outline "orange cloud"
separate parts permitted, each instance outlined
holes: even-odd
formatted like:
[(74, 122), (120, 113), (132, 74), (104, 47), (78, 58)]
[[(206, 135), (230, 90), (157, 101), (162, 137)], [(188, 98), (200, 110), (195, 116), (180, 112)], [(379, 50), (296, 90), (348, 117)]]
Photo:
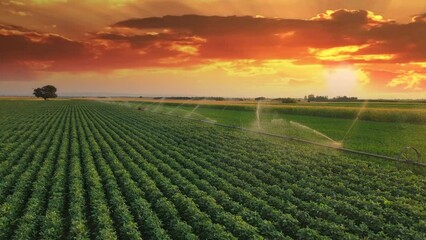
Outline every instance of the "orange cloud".
[[(368, 11), (360, 10), (348, 10), (342, 9), (334, 11), (330, 10), (309, 20), (283, 19), (232, 16), (228, 17), (191, 15), (157, 17), (126, 20), (113, 25), (112, 28), (125, 28), (140, 31), (160, 30), (164, 33), (156, 35), (157, 41), (170, 41), (170, 39), (179, 39), (183, 36), (201, 38), (207, 40), (199, 45), (199, 58), (208, 59), (297, 59), (301, 62), (338, 61), (345, 61), (357, 63), (364, 62), (406, 62), (422, 60), (426, 57), (426, 52), (421, 50), (426, 46), (423, 40), (426, 23), (420, 21), (420, 16), (414, 18), (414, 22), (406, 24), (399, 24)], [(143, 35), (124, 36), (111, 34), (110, 38), (120, 36), (121, 41), (129, 41), (134, 45), (143, 43)], [(328, 53), (339, 49), (342, 52)], [(316, 56), (318, 52), (327, 54), (321, 54)], [(349, 49), (349, 53), (344, 51)]]
[(36, 75), (34, 72), (54, 69), (59, 68), (64, 69), (73, 64), (77, 64), (79, 60), (83, 59), (89, 55), (83, 43), (77, 42), (63, 37), (56, 34), (41, 33), (29, 30), (22, 27), (11, 25), (0, 24), (0, 53), (2, 61), (0, 63), (0, 80), (30, 80)]
[(407, 71), (409, 72), (404, 72), (399, 75), (391, 80), (391, 81), (387, 83), (387, 86), (393, 88), (401, 88), (404, 90), (413, 90), (420, 91), (424, 90), (424, 88), (426, 84), (426, 77), (424, 74), (420, 74), (414, 71)]
[(416, 15), (412, 18), (412, 22), (426, 22), (426, 13), (418, 15)]
[[(138, 18), (125, 20), (88, 34), (88, 38), (82, 41), (73, 40), (56, 34), (39, 32), (11, 25), (0, 24), (0, 51), (2, 58), (0, 65), (1, 80), (13, 80), (15, 74), (17, 79), (31, 78), (35, 72), (48, 72), (107, 71), (121, 69), (166, 68), (176, 67), (183, 68), (191, 68), (213, 64), (232, 74), (252, 76), (267, 74), (278, 74), (271, 61), (287, 61), (301, 66), (342, 64), (372, 64), (426, 62), (426, 27), (425, 14), (414, 16), (411, 23), (398, 23), (366, 10), (351, 10), (341, 9), (336, 11), (329, 10), (310, 19), (289, 19), (243, 16), (211, 16), (191, 15)], [(417, 90), (423, 87), (422, 73), (403, 75), (397, 73), (393, 76), (388, 76), (384, 73), (365, 69), (372, 87), (377, 81), (380, 86)]]

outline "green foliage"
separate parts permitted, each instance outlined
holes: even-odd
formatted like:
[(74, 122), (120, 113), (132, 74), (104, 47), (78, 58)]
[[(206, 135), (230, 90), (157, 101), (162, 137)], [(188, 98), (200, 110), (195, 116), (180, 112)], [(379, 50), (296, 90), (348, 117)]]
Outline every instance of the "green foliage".
[[(348, 133), (363, 103), (314, 103), (312, 104), (287, 104), (277, 104), (272, 107), (260, 105), (260, 121), (261, 131), (274, 134), (280, 134), (326, 144), (333, 143), (328, 139), (314, 133), (311, 129), (321, 132), (336, 141), (343, 141), (343, 147), (395, 157), (399, 157), (402, 148), (408, 146), (415, 147), (426, 157), (426, 142), (422, 133), (426, 132), (426, 117), (425, 104), (417, 103), (369, 103), (368, 108), (361, 112), (360, 118), (356, 122)], [(189, 117), (198, 119), (210, 121), (252, 129), (255, 125), (255, 130), (259, 130), (256, 125), (256, 109), (248, 104), (243, 106), (227, 105), (200, 105)], [(149, 103), (133, 102), (129, 105), (135, 107), (140, 106), (145, 110), (171, 114), (184, 117), (188, 115), (197, 105), (189, 104)], [(310, 130), (291, 123), (299, 123), (311, 128)], [(409, 118), (418, 120), (408, 120)], [(426, 161), (424, 156), (422, 161)]]
[(49, 98), (57, 98), (57, 93), (56, 95), (57, 88), (52, 85), (46, 85), (46, 86), (39, 88), (34, 89), (33, 95), (38, 98), (40, 97), (46, 100)]
[(277, 142), (267, 138), (174, 117), (133, 110), (114, 105), (87, 101), (54, 101), (43, 103), (36, 101), (28, 103), (0, 101), (0, 111), (8, 111), (8, 115), (0, 115), (0, 138), (3, 144), (0, 153), (0, 239), (386, 239), (426, 239), (425, 214), (426, 182), (423, 173), (415, 173), (396, 164), (383, 164), (379, 162), (287, 142)]

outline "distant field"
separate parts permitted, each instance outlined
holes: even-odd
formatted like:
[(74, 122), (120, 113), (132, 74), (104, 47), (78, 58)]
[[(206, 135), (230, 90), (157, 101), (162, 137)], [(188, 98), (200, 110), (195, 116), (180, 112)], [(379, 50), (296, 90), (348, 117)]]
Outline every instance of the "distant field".
[(290, 104), (300, 106), (300, 105), (311, 106), (316, 106), (337, 107), (352, 107), (359, 108), (365, 105), (368, 108), (379, 108), (390, 109), (388, 108), (397, 109), (426, 109), (426, 103), (408, 102), (366, 102), (368, 103), (361, 102), (325, 102), (323, 103), (319, 102), (309, 102), (311, 103), (306, 103)]
[[(146, 111), (137, 111), (131, 103), (129, 109), (113, 102), (73, 101), (0, 101), (0, 239), (391, 239), (426, 239), (425, 205), (426, 193), (425, 171), (420, 167), (345, 154), (335, 151), (264, 137), (254, 134)], [(244, 112), (247, 116), (239, 119), (249, 124), (252, 113)], [(235, 112), (231, 111), (224, 115), (231, 122)], [(203, 110), (199, 114), (209, 113), (209, 109)]]
[(226, 109), (243, 110), (255, 109), (259, 105), (264, 108), (270, 108), (277, 112), (288, 114), (304, 115), (313, 116), (335, 118), (353, 119), (358, 118), (362, 120), (385, 122), (412, 123), (417, 124), (426, 124), (426, 103), (412, 102), (353, 102), (337, 103), (305, 102), (285, 104), (275, 101), (262, 101), (258, 102), (253, 100), (238, 101), (230, 100), (221, 101), (209, 100), (184, 100), (162, 99), (138, 98), (86, 98), (84, 99), (119, 102), (152, 103), (157, 103), (173, 105), (178, 105), (183, 104), (187, 106), (208, 106), (211, 108), (223, 109), (226, 105)]
[[(331, 116), (336, 109), (325, 104), (318, 104), (327, 106), (329, 112), (327, 117), (303, 114), (299, 114), (297, 109), (289, 113), (282, 111), (281, 106), (277, 107), (272, 107), (266, 104), (259, 104), (258, 121), (256, 111), (258, 105), (248, 106), (202, 104), (198, 105), (185, 103), (153, 102), (115, 102), (119, 104), (134, 108), (142, 107), (149, 111), (164, 113), (168, 113), (180, 116), (189, 116), (196, 118), (214, 121), (221, 123), (253, 129), (277, 134), (281, 134), (318, 142), (331, 144), (337, 142), (347, 148), (382, 154), (389, 156), (399, 157), (402, 149), (407, 146), (413, 146), (423, 154), (422, 161), (426, 161), (424, 155), (426, 155), (426, 142), (423, 135), (426, 134), (426, 124), (397, 121), (398, 118), (403, 118), (408, 111), (402, 110), (395, 110), (393, 103), (389, 107), (388, 111), (395, 111), (395, 121), (370, 121), (359, 119), (355, 122), (356, 116), (351, 119)], [(381, 117), (384, 110), (379, 110), (378, 114), (375, 110), (370, 110), (371, 115), (375, 114)], [(315, 105), (310, 107), (312, 111), (316, 111)], [(414, 112), (419, 114), (423, 114), (423, 110)], [(418, 108), (422, 109), (423, 104), (418, 104)], [(382, 109), (387, 103), (381, 105)], [(376, 103), (376, 108), (381, 103)], [(426, 111), (423, 116), (426, 117)], [(366, 112), (361, 112), (361, 115)]]

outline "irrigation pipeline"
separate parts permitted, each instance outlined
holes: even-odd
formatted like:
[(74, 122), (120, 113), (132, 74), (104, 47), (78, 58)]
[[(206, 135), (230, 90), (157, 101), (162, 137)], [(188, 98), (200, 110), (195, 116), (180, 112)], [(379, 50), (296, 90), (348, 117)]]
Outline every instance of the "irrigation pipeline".
[(263, 132), (246, 128), (230, 125), (223, 124), (206, 120), (198, 119), (190, 117), (183, 117), (167, 113), (153, 112), (158, 114), (176, 117), (182, 118), (214, 125), (219, 126), (226, 128), (235, 129), (247, 132), (255, 133), (261, 135), (292, 141), (323, 147), (349, 153), (357, 154), (372, 157), (398, 162), (411, 164), (413, 165), (422, 166), (426, 167), (426, 163), (418, 162), (406, 159), (406, 160), (401, 158), (388, 156), (367, 152), (356, 150), (325, 144), (315, 142), (298, 138), (292, 137), (285, 135), (281, 135)]

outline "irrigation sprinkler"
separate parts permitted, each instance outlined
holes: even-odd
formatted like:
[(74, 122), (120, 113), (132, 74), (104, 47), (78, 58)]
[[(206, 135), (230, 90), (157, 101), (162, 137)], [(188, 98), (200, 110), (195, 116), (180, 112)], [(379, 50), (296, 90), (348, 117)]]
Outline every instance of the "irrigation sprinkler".
[[(402, 162), (403, 161), (410, 163), (421, 162), (421, 155), (419, 151), (415, 148), (411, 146), (407, 146), (401, 149), (399, 158)], [(414, 152), (415, 156), (416, 159), (412, 159), (410, 155), (412, 155)], [(412, 154), (409, 153), (411, 152)]]
[[(302, 139), (289, 136), (285, 135), (281, 135), (269, 133), (237, 126), (208, 121), (202, 119), (198, 119), (188, 116), (183, 117), (169, 113), (153, 112), (153, 113), (175, 117), (192, 120), (226, 128), (235, 129), (243, 131), (276, 138), (283, 139), (289, 141), (293, 141), (301, 143), (313, 145), (345, 152), (383, 159), (388, 160), (420, 166), (426, 167), (426, 163), (420, 162), (421, 156), (419, 151), (413, 147), (409, 146), (404, 148), (401, 152), (401, 155), (398, 157), (394, 157), (362, 151), (345, 148), (339, 144), (335, 144), (329, 145)], [(417, 157), (417, 161), (408, 158), (408, 154), (410, 150), (414, 151)], [(405, 155), (407, 158), (404, 158)]]

